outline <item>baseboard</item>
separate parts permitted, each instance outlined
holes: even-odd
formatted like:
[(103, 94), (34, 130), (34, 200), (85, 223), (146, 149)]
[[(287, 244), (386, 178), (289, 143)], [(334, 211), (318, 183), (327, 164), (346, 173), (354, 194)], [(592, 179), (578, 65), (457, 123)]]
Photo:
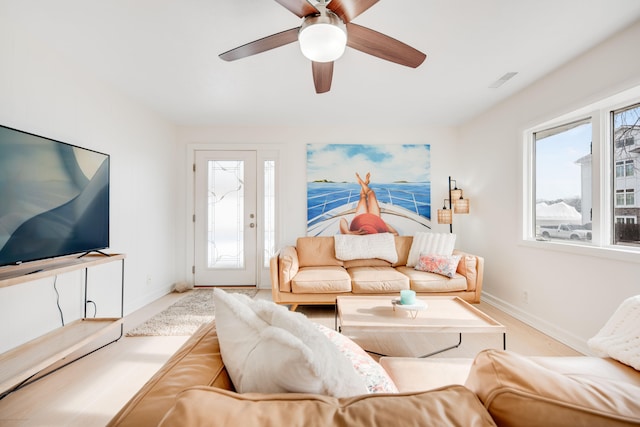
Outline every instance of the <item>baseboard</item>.
[(498, 308), (511, 316), (536, 329), (543, 333), (585, 355), (590, 355), (591, 353), (585, 340), (563, 329), (559, 328), (543, 319), (533, 315), (503, 300), (483, 291), (482, 300)]
[[(166, 288), (161, 288), (157, 289), (150, 293), (142, 295), (138, 298), (130, 303), (128, 301), (125, 305), (125, 316), (126, 316), (168, 294), (173, 291), (173, 286)], [(125, 297), (126, 295), (126, 289), (125, 291)]]

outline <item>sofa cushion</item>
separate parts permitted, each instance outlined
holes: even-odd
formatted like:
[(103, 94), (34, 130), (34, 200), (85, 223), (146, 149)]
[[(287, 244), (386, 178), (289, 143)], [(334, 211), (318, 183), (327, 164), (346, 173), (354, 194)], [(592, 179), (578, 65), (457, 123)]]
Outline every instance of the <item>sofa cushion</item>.
[(410, 288), (418, 292), (445, 292), (462, 291), (467, 290), (467, 280), (461, 275), (456, 273), (452, 279), (439, 274), (415, 270), (415, 268), (405, 267), (397, 267), (398, 272), (402, 273), (408, 277), (410, 281)]
[(316, 267), (307, 267), (301, 268), (291, 282), (292, 293), (324, 293), (351, 292), (351, 278), (348, 273), (343, 267), (335, 266), (320, 266)]
[(222, 360), (215, 321), (200, 327), (171, 357), (135, 395), (112, 419), (108, 425), (110, 427), (129, 427), (154, 426), (158, 424), (164, 415), (175, 403), (176, 395), (186, 388), (199, 385), (212, 386), (221, 389), (235, 390)]
[(285, 308), (268, 301), (253, 300), (241, 294), (229, 294), (217, 287), (214, 291), (217, 326), (222, 356), (236, 390), (242, 393), (253, 392), (271, 393), (286, 392), (300, 392), (325, 394), (340, 397), (350, 396), (366, 393), (366, 385), (345, 356), (302, 314), (290, 312)]
[(325, 266), (343, 266), (342, 261), (336, 259), (334, 238), (326, 236), (317, 236), (313, 237), (301, 237), (297, 239), (296, 246), (299, 264), (300, 267)]
[(537, 357), (533, 356), (529, 358), (534, 361), (537, 365), (564, 375), (592, 375), (595, 377), (604, 377), (610, 381), (627, 383), (636, 387), (640, 388), (640, 372), (624, 364), (618, 362), (611, 358), (591, 357), (576, 356), (572, 357)]
[(434, 389), (455, 384), (464, 385), (472, 365), (473, 359), (469, 358), (461, 358), (431, 357), (425, 358), (403, 357), (390, 357), (386, 356), (380, 358), (380, 364), (388, 374), (400, 392), (414, 392)]
[(475, 395), (462, 386), (452, 386), (443, 389), (409, 394), (378, 394), (339, 399), (326, 396), (305, 394), (242, 394), (206, 387), (198, 387), (187, 390), (180, 394), (173, 408), (167, 413), (160, 426), (164, 427), (203, 426), (211, 427), (236, 425), (246, 427), (324, 427), (347, 426), (353, 427), (424, 426), (463, 426), (467, 427), (494, 426), (493, 421)]
[(403, 289), (409, 289), (409, 278), (391, 267), (356, 267), (347, 270), (351, 277), (353, 293), (375, 293), (398, 292)]
[(420, 232), (416, 232), (414, 236), (407, 260), (406, 266), (413, 267), (417, 264), (420, 254), (424, 253), (428, 254), (447, 255), (451, 255), (453, 252), (456, 238), (456, 234), (444, 233)]
[(397, 262), (398, 257), (396, 252), (394, 235), (389, 233), (377, 233), (369, 235), (338, 235), (334, 236), (336, 257), (340, 260), (345, 261), (350, 260), (372, 258), (378, 258), (393, 263)]
[(538, 426), (627, 426), (640, 424), (640, 387), (632, 382), (620, 380), (620, 375), (610, 372), (618, 370), (606, 359), (591, 357), (558, 358), (560, 369), (555, 369), (552, 358), (532, 358), (505, 351), (485, 350), (476, 357), (465, 385), (477, 394), (498, 425), (519, 427)]

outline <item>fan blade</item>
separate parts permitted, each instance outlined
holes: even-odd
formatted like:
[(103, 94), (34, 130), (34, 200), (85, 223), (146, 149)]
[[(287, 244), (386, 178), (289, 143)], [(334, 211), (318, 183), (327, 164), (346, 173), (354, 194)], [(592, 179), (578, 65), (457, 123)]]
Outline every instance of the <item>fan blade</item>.
[(335, 13), (346, 23), (348, 23), (377, 3), (380, 0), (331, 0), (327, 7)]
[(329, 91), (331, 87), (333, 71), (334, 63), (332, 62), (312, 62), (312, 66), (313, 76), (316, 93), (325, 93)]
[(318, 14), (318, 10), (314, 7), (306, 0), (274, 0), (278, 3), (296, 15), (301, 18), (310, 15)]
[(219, 55), (220, 58), (226, 61), (232, 61), (260, 53), (269, 50), (289, 44), (298, 40), (299, 26), (288, 30), (265, 37), (230, 50)]
[(348, 22), (347, 27), (348, 40), (346, 44), (350, 47), (380, 58), (403, 65), (416, 68), (423, 63), (426, 58), (425, 54), (397, 40), (383, 34), (362, 26)]

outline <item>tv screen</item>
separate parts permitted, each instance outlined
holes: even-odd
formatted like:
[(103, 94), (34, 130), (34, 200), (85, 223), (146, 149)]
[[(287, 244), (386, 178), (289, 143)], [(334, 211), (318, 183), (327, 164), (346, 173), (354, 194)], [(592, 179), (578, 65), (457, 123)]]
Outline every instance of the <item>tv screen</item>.
[(0, 125), (0, 266), (103, 249), (109, 247), (109, 155), (6, 127)]

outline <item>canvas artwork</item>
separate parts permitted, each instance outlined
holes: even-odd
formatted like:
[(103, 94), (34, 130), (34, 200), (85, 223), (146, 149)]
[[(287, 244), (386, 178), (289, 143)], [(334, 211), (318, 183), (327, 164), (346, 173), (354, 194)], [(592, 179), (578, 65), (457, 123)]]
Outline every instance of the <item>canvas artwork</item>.
[(367, 234), (387, 232), (399, 235), (412, 235), (417, 231), (424, 231), (431, 228), (431, 208), (430, 145), (404, 145), (390, 144), (386, 145), (352, 144), (307, 144), (307, 236), (328, 236), (338, 234)]

